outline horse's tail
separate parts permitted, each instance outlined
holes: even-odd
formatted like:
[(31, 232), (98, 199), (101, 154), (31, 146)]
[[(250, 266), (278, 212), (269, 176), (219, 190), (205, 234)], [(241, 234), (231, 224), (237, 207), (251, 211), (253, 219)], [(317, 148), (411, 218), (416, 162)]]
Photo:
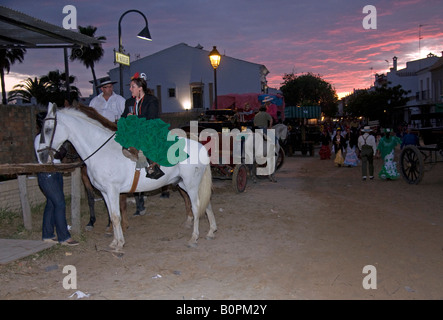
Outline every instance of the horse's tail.
[(198, 216), (201, 217), (204, 215), (209, 204), (212, 193), (212, 177), (210, 165), (208, 164), (206, 167), (199, 186), (198, 195)]

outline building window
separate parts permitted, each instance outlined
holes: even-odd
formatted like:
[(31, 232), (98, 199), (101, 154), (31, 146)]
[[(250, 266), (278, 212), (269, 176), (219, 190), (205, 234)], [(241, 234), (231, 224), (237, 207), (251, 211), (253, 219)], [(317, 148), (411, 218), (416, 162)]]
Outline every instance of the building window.
[(168, 91), (168, 96), (171, 98), (175, 98), (176, 96), (176, 92), (175, 88), (169, 88)]

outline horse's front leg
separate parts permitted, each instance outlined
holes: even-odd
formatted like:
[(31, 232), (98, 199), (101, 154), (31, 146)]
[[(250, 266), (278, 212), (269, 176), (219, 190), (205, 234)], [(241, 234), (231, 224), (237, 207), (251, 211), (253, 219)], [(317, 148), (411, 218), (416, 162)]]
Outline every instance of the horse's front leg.
[(119, 204), (119, 192), (110, 192), (103, 195), (107, 205), (110, 217), (113, 227), (114, 234), (114, 238), (110, 245), (111, 248), (115, 249), (115, 251), (121, 252), (125, 243), (125, 242), (121, 225), (121, 218)]

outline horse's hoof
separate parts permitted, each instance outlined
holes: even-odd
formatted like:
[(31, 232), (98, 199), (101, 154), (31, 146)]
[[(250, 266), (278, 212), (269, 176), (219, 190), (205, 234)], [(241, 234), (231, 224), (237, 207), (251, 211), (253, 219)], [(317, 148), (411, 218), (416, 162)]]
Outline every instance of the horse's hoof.
[(197, 243), (193, 242), (192, 243), (188, 242), (187, 247), (190, 248), (197, 248)]
[(91, 231), (95, 228), (93, 226), (89, 225), (88, 225), (85, 227), (86, 231)]
[(206, 240), (214, 240), (215, 238), (215, 236), (214, 235), (210, 236), (208, 236), (210, 235), (206, 236)]

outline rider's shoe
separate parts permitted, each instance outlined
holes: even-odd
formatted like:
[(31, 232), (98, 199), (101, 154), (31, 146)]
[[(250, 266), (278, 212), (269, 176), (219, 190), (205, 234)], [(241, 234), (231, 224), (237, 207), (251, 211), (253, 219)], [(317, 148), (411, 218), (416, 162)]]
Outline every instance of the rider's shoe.
[[(146, 177), (149, 178), (154, 179), (158, 179), (164, 175), (164, 172), (162, 171), (157, 163), (152, 163), (150, 166), (146, 167)], [(148, 162), (150, 162), (149, 159)]]

